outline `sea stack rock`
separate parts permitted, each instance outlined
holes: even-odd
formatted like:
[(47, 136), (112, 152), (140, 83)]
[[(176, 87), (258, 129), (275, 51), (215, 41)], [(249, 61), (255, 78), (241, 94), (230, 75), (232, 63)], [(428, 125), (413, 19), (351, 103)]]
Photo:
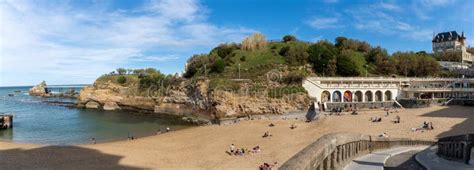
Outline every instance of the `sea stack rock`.
[(29, 91), (29, 95), (34, 96), (48, 97), (51, 95), (48, 92), (46, 83), (47, 82), (43, 81), (41, 83), (37, 85), (32, 87)]

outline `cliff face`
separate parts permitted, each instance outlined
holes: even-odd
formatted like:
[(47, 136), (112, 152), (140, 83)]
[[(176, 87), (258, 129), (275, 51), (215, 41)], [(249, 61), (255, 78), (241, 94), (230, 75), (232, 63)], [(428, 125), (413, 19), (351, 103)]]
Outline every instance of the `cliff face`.
[(173, 90), (168, 90), (166, 96), (150, 97), (145, 97), (134, 95), (129, 95), (127, 87), (123, 87), (119, 85), (109, 82), (94, 83), (93, 86), (87, 87), (82, 90), (78, 99), (78, 103), (80, 107), (92, 108), (110, 110), (122, 109), (171, 114), (183, 116), (194, 115), (206, 116), (210, 118), (236, 117), (241, 116), (265, 114), (283, 114), (291, 111), (306, 110), (310, 102), (309, 97), (303, 93), (294, 94), (280, 98), (272, 98), (264, 96), (250, 96), (237, 93), (217, 90), (209, 90), (209, 80), (200, 80), (194, 83), (182, 83), (181, 87)]

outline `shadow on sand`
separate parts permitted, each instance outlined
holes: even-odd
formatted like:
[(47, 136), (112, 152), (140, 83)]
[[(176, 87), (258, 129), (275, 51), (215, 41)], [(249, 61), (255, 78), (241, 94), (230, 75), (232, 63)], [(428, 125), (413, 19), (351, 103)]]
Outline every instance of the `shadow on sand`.
[[(430, 117), (455, 118), (462, 118), (466, 119), (462, 122), (451, 127), (451, 129), (442, 129), (446, 131), (441, 133), (436, 136), (438, 139), (444, 137), (458, 135), (473, 133), (474, 133), (474, 107), (472, 106), (450, 106), (447, 108), (443, 109), (432, 112), (426, 113), (421, 116)], [(437, 128), (435, 123), (433, 128)]]
[(0, 150), (0, 169), (146, 169), (142, 168), (119, 165), (119, 162), (122, 157), (103, 153), (95, 150), (74, 146), (47, 146), (45, 147), (35, 148), (26, 150), (20, 149)]

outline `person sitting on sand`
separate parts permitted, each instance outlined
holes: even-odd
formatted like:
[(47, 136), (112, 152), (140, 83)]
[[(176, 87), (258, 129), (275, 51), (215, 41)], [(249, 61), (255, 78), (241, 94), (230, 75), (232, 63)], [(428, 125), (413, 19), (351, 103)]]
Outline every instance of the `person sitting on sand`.
[(230, 152), (233, 153), (234, 153), (235, 149), (235, 148), (234, 144), (231, 144), (230, 148)]
[(395, 118), (394, 123), (400, 123), (400, 116), (398, 114)]
[(383, 132), (385, 133), (383, 133), (380, 135), (378, 136), (381, 137), (388, 138), (389, 137), (387, 133)]
[(254, 147), (253, 147), (251, 152), (254, 153), (259, 153), (261, 151), (259, 146), (258, 145)]
[(263, 138), (269, 137), (273, 136), (269, 133), (271, 132), (266, 131), (268, 132), (265, 132), (263, 136), (261, 137)]
[(272, 123), (271, 123), (267, 126), (272, 127), (276, 126)]
[(428, 129), (428, 123), (427, 122), (423, 122), (422, 128), (424, 129)]
[(352, 115), (358, 115), (358, 113), (355, 109), (351, 114)]
[(292, 124), (290, 127), (290, 129), (294, 129), (298, 127)]

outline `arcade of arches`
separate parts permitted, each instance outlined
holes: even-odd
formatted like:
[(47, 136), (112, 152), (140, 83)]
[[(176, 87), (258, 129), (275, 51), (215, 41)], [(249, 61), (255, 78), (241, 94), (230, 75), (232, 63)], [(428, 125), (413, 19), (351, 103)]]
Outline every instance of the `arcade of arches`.
[(389, 101), (393, 100), (392, 92), (390, 90), (386, 90), (385, 92), (378, 90), (374, 92), (370, 91), (370, 90), (363, 92), (359, 90), (355, 91), (349, 91), (349, 90), (342, 92), (337, 90), (332, 92), (332, 94), (328, 91), (326, 90), (321, 93), (321, 102), (376, 102)]

